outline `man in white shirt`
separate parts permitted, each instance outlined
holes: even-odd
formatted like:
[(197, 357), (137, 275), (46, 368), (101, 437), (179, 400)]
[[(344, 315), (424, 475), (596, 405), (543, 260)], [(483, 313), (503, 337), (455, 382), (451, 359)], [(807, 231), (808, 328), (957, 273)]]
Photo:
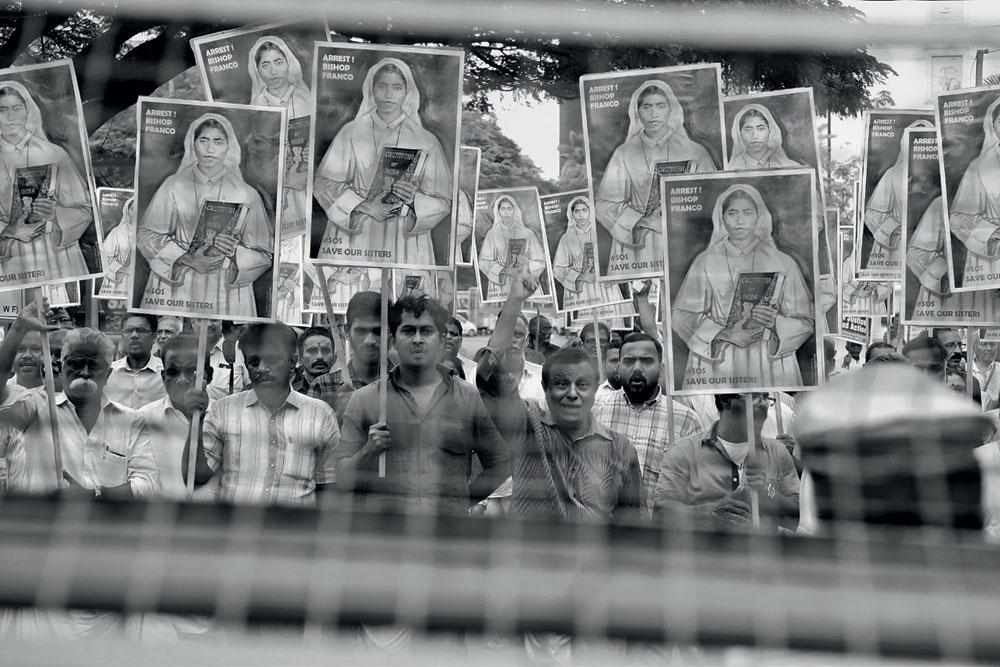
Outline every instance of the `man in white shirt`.
[[(195, 332), (200, 321), (206, 321), (208, 326), (207, 337), (210, 364), (213, 369), (213, 379), (207, 386), (207, 391), (210, 399), (215, 401), (229, 395), (243, 391), (247, 382), (246, 367), (241, 353), (238, 348), (235, 352), (233, 362), (229, 362), (224, 351), (223, 340), (223, 323), (218, 320), (194, 320)], [(230, 393), (230, 382), (233, 386)]]
[[(181, 459), (190, 429), (190, 420), (195, 409), (200, 409), (203, 415), (209, 404), (206, 391), (201, 398), (194, 394), (194, 378), (197, 367), (198, 339), (188, 336), (170, 338), (163, 346), (163, 370), (161, 376), (167, 394), (162, 398), (148, 404), (137, 411), (144, 421), (149, 439), (153, 446), (160, 479), (163, 497), (172, 500), (184, 500), (186, 490), (181, 468)], [(195, 499), (213, 499), (218, 487), (214, 484), (195, 488)], [(213, 371), (206, 357), (205, 372), (206, 383), (211, 380)]]
[(160, 358), (152, 355), (153, 333), (155, 329), (155, 317), (138, 314), (129, 314), (123, 319), (121, 331), (122, 341), (127, 355), (111, 364), (111, 374), (106, 387), (106, 392), (112, 400), (132, 409), (138, 409), (167, 395), (161, 377), (163, 366)]
[(619, 378), (619, 364), (622, 345), (622, 340), (613, 340), (609, 343), (607, 351), (603, 359), (604, 365), (604, 375), (605, 379), (599, 386), (596, 393), (596, 398), (599, 402), (602, 398), (617, 395), (622, 388), (622, 384)]
[[(27, 389), (40, 389), (44, 392), (44, 369), (41, 333), (33, 331), (25, 335), (15, 357), (13, 370), (14, 376), (8, 381), (8, 385), (14, 384)], [(54, 371), (54, 384), (56, 392), (62, 391), (61, 377), (59, 372), (63, 342), (67, 330), (59, 329), (48, 334), (49, 343)]]
[(167, 341), (180, 335), (183, 329), (183, 324), (180, 318), (172, 316), (163, 316), (158, 319), (157, 329), (155, 333), (155, 343), (153, 349), (153, 354), (162, 359), (161, 350)]
[(150, 442), (144, 434), (142, 421), (134, 411), (110, 400), (104, 390), (111, 371), (112, 344), (103, 333), (89, 328), (74, 329), (66, 334), (63, 352), (63, 378), (66, 390), (55, 396), (63, 469), (56, 472), (46, 393), (27, 391), (12, 395), (7, 386), (16, 353), (26, 332), (49, 330), (39, 318), (34, 304), (29, 304), (12, 326), (0, 349), (0, 420), (22, 431), (25, 443), (29, 493), (49, 493), (69, 482), (69, 489), (62, 489), (64, 494), (126, 499), (152, 496), (159, 492), (158, 474)]
[(993, 342), (977, 340), (974, 357), (973, 374), (980, 384), (983, 407), (984, 411), (990, 411), (1000, 407), (1000, 375), (997, 371), (999, 365), (996, 360), (997, 354), (997, 345)]

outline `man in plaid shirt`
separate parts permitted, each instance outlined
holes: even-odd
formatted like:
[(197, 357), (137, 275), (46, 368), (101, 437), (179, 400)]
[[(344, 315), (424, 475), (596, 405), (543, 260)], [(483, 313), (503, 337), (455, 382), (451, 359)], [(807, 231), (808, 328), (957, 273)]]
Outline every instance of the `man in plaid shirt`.
[[(646, 502), (644, 510), (647, 516), (651, 513), (653, 492), (657, 484), (661, 460), (672, 445), (680, 439), (707, 429), (693, 410), (665, 396), (659, 386), (662, 362), (662, 346), (655, 338), (643, 333), (633, 333), (626, 337), (622, 344), (618, 370), (621, 387), (619, 391), (599, 393), (595, 401), (593, 412), (595, 419), (610, 429), (628, 438), (634, 446), (638, 456)], [(673, 409), (674, 431), (671, 436), (668, 427), (668, 409)]]

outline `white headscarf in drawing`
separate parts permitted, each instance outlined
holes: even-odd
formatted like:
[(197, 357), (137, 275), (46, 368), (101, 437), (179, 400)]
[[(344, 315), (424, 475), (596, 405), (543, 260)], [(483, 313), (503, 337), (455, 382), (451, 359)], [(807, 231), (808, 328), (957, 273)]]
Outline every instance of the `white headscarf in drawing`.
[(578, 224), (576, 218), (573, 214), (573, 208), (579, 201), (588, 207), (588, 228), (593, 230), (594, 216), (594, 209), (588, 197), (584, 196), (577, 196), (570, 200), (566, 209), (568, 228), (578, 228)]
[(646, 80), (633, 93), (631, 97), (628, 110), (630, 123), (628, 134), (629, 139), (643, 131), (644, 127), (638, 114), (638, 104), (641, 96), (650, 87), (655, 88), (666, 97), (669, 105), (669, 113), (667, 122), (668, 128), (667, 136), (676, 134), (690, 141), (686, 131), (683, 126), (684, 120), (684, 111), (671, 87), (663, 81), (657, 80)]
[(984, 139), (980, 154), (981, 156), (1000, 143), (1000, 138), (995, 131), (993, 119), (995, 113), (998, 113), (998, 107), (1000, 107), (1000, 96), (987, 108), (983, 123), (984, 129)]
[(765, 106), (758, 104), (748, 104), (741, 109), (734, 119), (731, 131), (733, 143), (733, 153), (730, 160), (734, 160), (747, 152), (741, 136), (741, 122), (749, 112), (754, 111), (763, 116), (769, 128), (769, 136), (767, 142), (768, 148), (776, 155), (788, 159), (783, 149), (783, 138), (781, 130), (770, 111)]
[[(505, 195), (500, 197), (493, 203), (493, 214), (494, 228), (498, 225), (502, 225), (507, 228), (512, 230), (523, 229), (527, 229), (524, 223), (521, 210), (513, 198)], [(513, 223), (508, 226), (502, 222), (499, 210), (500, 206), (503, 201), (509, 202), (513, 208)]]
[(284, 55), (288, 68), (288, 80), (292, 87), (301, 91), (307, 96), (312, 98), (311, 91), (304, 81), (301, 63), (282, 39), (272, 35), (266, 35), (257, 40), (249, 51), (248, 66), (252, 82), (252, 89), (251, 100), (255, 99), (266, 89), (266, 85), (259, 72), (257, 61), (258, 52), (263, 46), (268, 45), (268, 50), (277, 49)]
[(931, 122), (926, 120), (920, 119), (907, 126), (901, 134), (900, 145), (900, 151), (894, 166), (900, 167), (901, 168), (907, 157), (906, 152), (906, 136), (905, 129), (916, 128), (934, 128), (934, 124)]
[(134, 226), (134, 197), (129, 197), (124, 203), (122, 209), (123, 213), (119, 225), (123, 226), (132, 225)]
[(391, 65), (398, 69), (406, 83), (406, 92), (401, 106), (403, 114), (407, 116), (410, 120), (422, 126), (419, 118), (420, 94), (410, 69), (406, 63), (396, 58), (384, 58), (370, 68), (366, 74), (362, 89), (363, 93), (363, 99), (355, 118), (360, 118), (376, 110), (376, 104), (374, 98), (374, 83), (377, 73), (385, 67)]
[(0, 82), (0, 93), (7, 89), (12, 91), (23, 100), (27, 111), (26, 129), (31, 135), (42, 140), (48, 141), (44, 131), (40, 109), (24, 85), (17, 82), (8, 80)]
[(233, 125), (227, 118), (215, 113), (208, 113), (199, 117), (189, 125), (184, 144), (184, 155), (178, 171), (195, 166), (198, 161), (194, 146), (197, 130), (208, 121), (216, 121), (222, 126), (228, 140), (227, 152), (223, 158), (224, 166), (242, 179), (239, 169), (241, 162), (241, 149)]
[(752, 186), (744, 184), (730, 186), (716, 200), (712, 215), (713, 225), (713, 233), (710, 243), (710, 247), (725, 240), (728, 236), (723, 220), (723, 205), (728, 198), (735, 193), (740, 193), (744, 198), (748, 198), (754, 202), (757, 210), (757, 222), (753, 234), (763, 243), (775, 246), (772, 236), (772, 217), (758, 190)]

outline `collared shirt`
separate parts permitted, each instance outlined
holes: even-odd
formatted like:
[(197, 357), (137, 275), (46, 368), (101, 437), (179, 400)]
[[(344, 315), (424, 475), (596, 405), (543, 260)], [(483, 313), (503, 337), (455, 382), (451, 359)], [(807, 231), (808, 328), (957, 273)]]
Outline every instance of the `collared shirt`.
[[(190, 421), (181, 411), (175, 408), (168, 395), (141, 408), (137, 412), (143, 421), (147, 438), (151, 444), (159, 474), (160, 483), (163, 497), (170, 500), (184, 500), (186, 495), (186, 487), (182, 473), (182, 460), (184, 447), (190, 430)], [(194, 500), (213, 500), (218, 488), (217, 479), (213, 478), (208, 484), (195, 488)]]
[(973, 375), (979, 381), (984, 408), (991, 400), (994, 401), (1000, 400), (1000, 373), (998, 369), (1000, 362), (993, 362), (983, 373), (977, 365), (973, 364)]
[(614, 389), (607, 379), (598, 386), (594, 399), (599, 400), (605, 397), (617, 395), (615, 394), (622, 389)]
[(223, 350), (222, 339), (214, 345), (210, 352), (210, 364), (213, 370), (213, 377), (206, 390), (212, 400), (218, 400), (229, 395), (230, 377), (232, 373), (233, 387), (233, 394), (242, 392), (245, 385), (249, 382), (244, 359), (242, 352), (237, 345), (234, 362), (232, 365), (227, 362)]
[[(86, 488), (111, 487), (129, 483), (135, 497), (150, 497), (159, 493), (159, 477), (151, 444), (144, 432), (144, 424), (137, 412), (112, 401), (104, 394), (101, 398), (101, 410), (94, 428), (88, 433), (77, 415), (75, 407), (62, 392), (56, 394), (56, 410), (63, 469)], [(9, 392), (7, 400), (0, 406), (0, 421), (23, 432), (27, 477), (26, 492), (34, 494), (48, 493), (58, 489), (46, 393), (36, 391)]]
[[(695, 411), (666, 396), (657, 388), (657, 394), (641, 406), (635, 406), (628, 399), (623, 389), (597, 396), (593, 411), (593, 417), (613, 431), (625, 436), (635, 447), (643, 479), (643, 485), (647, 513), (652, 510), (652, 495), (655, 490), (662, 459), (672, 446), (683, 438), (702, 431), (705, 427)], [(672, 405), (673, 414), (673, 435), (668, 430), (668, 411)]]
[(151, 355), (145, 366), (137, 370), (131, 369), (128, 364), (128, 358), (124, 357), (111, 364), (111, 374), (106, 385), (105, 391), (110, 399), (132, 409), (137, 409), (162, 398), (167, 394), (160, 375), (163, 369), (162, 359)]
[[(359, 482), (367, 503), (394, 500), (439, 512), (465, 514), (471, 504), (469, 479), (473, 453), (477, 454), (485, 470), (507, 464), (509, 457), (505, 443), (490, 417), (476, 388), (453, 377), (446, 367), (438, 366), (442, 381), (435, 390), (425, 413), (421, 411), (410, 392), (399, 384), (399, 368), (389, 374), (387, 389), (387, 420), (392, 442), (386, 453), (386, 477), (379, 479), (375, 462), (369, 469), (359, 469)], [(356, 391), (346, 409), (342, 441), (337, 453), (337, 459), (354, 457), (367, 442), (369, 428), (379, 421), (379, 383), (374, 383)]]
[(284, 404), (272, 414), (259, 400), (255, 391), (251, 390), (218, 400), (207, 411), (203, 428), (203, 440), (208, 465), (215, 472), (221, 471), (219, 499), (223, 502), (242, 504), (265, 504), (314, 505), (316, 485), (335, 482), (333, 453), (341, 437), (334, 411), (324, 403), (290, 391)]
[(613, 432), (595, 419), (590, 433), (574, 441), (531, 401), (523, 400), (502, 369), (503, 356), (491, 348), (484, 348), (478, 355), (477, 384), (486, 397), (492, 417), (512, 449), (512, 474), (511, 515), (577, 520), (586, 519), (638, 520), (643, 506), (641, 472), (636, 451), (626, 437)]
[[(719, 442), (715, 433), (717, 424), (711, 428), (682, 439), (666, 453), (663, 459), (654, 496), (653, 507), (654, 516), (668, 512), (671, 501), (691, 506), (714, 502), (733, 492), (739, 485), (739, 469)], [(767, 437), (761, 437), (756, 444), (754, 457), (762, 465), (768, 485), (787, 498), (799, 498), (800, 483), (793, 460), (784, 445)]]

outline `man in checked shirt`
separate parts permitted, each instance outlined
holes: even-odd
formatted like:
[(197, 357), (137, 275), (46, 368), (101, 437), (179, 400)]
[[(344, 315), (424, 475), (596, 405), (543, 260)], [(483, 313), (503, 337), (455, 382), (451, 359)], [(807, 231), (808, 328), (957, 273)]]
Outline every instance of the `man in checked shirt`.
[[(595, 400), (593, 413), (596, 420), (629, 440), (636, 450), (642, 475), (646, 516), (651, 515), (653, 494), (658, 479), (661, 459), (677, 440), (706, 429), (694, 411), (665, 395), (659, 387), (662, 363), (662, 346), (656, 339), (644, 333), (632, 333), (622, 343), (618, 372), (622, 386), (618, 391), (599, 393)], [(673, 409), (673, 435), (668, 430), (668, 412)]]

